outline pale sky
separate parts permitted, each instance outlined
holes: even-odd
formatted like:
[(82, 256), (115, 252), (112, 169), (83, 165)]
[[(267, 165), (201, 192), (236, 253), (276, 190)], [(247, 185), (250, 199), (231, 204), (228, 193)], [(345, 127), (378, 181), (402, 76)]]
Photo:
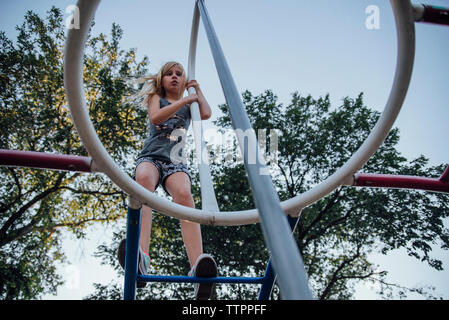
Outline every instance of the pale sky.
[[(329, 93), (333, 105), (339, 104), (344, 96), (354, 97), (363, 92), (366, 105), (381, 112), (388, 98), (393, 79), (396, 61), (396, 36), (392, 11), (387, 0), (321, 0), (317, 1), (295, 0), (207, 0), (206, 5), (238, 88), (240, 92), (248, 89), (255, 95), (271, 88), (281, 103), (288, 104), (292, 92), (297, 91), (304, 95), (310, 94), (316, 98)], [(449, 48), (449, 27), (426, 24), (416, 24), (416, 57), (411, 84), (401, 112), (395, 124), (400, 130), (399, 150), (410, 160), (422, 154), (429, 158), (431, 165), (449, 163), (448, 133), (449, 105), (449, 66), (447, 59)], [(149, 1), (145, 0), (132, 0), (126, 1), (110, 0), (100, 3), (93, 32), (109, 34), (113, 22), (118, 23), (124, 31), (121, 48), (137, 48), (138, 57), (149, 56), (151, 72), (156, 72), (165, 61), (176, 60), (187, 66), (189, 42), (194, 0)], [(106, 283), (117, 275), (91, 256), (96, 246), (108, 236), (107, 229), (90, 232), (89, 239), (81, 244), (67, 239), (67, 255), (80, 276), (79, 286), (63, 286), (56, 297), (45, 297), (59, 299), (79, 299), (93, 291), (91, 283), (95, 281)], [(444, 261), (445, 272), (437, 272), (400, 252), (386, 256), (377, 255), (371, 260), (390, 271), (390, 280), (405, 285), (427, 284), (436, 286), (436, 293), (449, 299), (449, 260), (446, 252), (437, 251)], [(200, 24), (197, 54), (197, 79), (215, 114), (205, 125), (212, 126), (212, 121), (219, 113), (217, 105), (225, 102), (202, 24)], [(16, 38), (15, 26), (22, 23), (25, 12), (31, 9), (43, 17), (53, 4), (63, 10), (76, 1), (58, 0), (1, 0), (0, 27), (11, 40)], [(379, 29), (368, 29), (365, 24), (368, 15), (365, 11), (370, 4), (379, 7)], [(356, 299), (375, 298), (367, 288), (357, 288)], [(431, 0), (429, 4), (449, 6), (448, 0)], [(73, 272), (62, 267), (61, 274)]]

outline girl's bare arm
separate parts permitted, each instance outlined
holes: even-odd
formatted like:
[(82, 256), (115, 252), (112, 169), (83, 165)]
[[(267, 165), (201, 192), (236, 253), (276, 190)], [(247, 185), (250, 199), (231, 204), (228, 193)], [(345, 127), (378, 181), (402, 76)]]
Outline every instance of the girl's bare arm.
[(163, 108), (160, 108), (160, 96), (156, 94), (151, 97), (148, 106), (148, 111), (150, 119), (152, 124), (157, 125), (161, 124), (167, 120), (185, 105), (190, 104), (194, 102), (199, 100), (199, 97), (195, 94), (187, 96)]
[(190, 80), (187, 85), (187, 88), (192, 87), (194, 87), (196, 91), (196, 94), (198, 98), (198, 102), (200, 114), (202, 120), (206, 120), (210, 118), (212, 113), (211, 109), (201, 90), (199, 85), (196, 80)]

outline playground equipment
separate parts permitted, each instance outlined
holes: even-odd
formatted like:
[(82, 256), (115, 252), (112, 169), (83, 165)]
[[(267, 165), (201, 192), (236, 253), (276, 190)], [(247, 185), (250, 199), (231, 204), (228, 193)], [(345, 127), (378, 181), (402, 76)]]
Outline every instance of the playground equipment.
[[(73, 120), (84, 145), (91, 157), (56, 156), (30, 152), (0, 150), (0, 165), (36, 167), (40, 168), (89, 172), (103, 172), (129, 196), (125, 274), (124, 299), (135, 299), (136, 281), (243, 283), (262, 283), (259, 299), (268, 299), (276, 277), (283, 299), (314, 299), (310, 291), (301, 256), (291, 233), (297, 222), (302, 209), (327, 195), (341, 185), (353, 186), (410, 188), (443, 192), (449, 192), (449, 166), (439, 179), (382, 175), (370, 175), (357, 173), (376, 151), (389, 133), (405, 99), (412, 72), (415, 48), (415, 21), (449, 24), (449, 10), (431, 6), (413, 6), (409, 0), (390, 0), (395, 18), (398, 42), (397, 60), (394, 81), (387, 103), (375, 127), (362, 145), (344, 165), (324, 181), (306, 192), (291, 199), (280, 202), (269, 175), (259, 174), (267, 167), (259, 158), (254, 164), (248, 159), (243, 138), (237, 136), (257, 209), (232, 212), (220, 212), (215, 197), (209, 165), (202, 156), (204, 145), (198, 105), (192, 105), (192, 117), (196, 151), (202, 161), (199, 165), (200, 180), (203, 206), (202, 210), (182, 206), (158, 197), (137, 183), (121, 170), (106, 151), (98, 137), (90, 120), (84, 99), (82, 75), (84, 47), (90, 25), (100, 0), (79, 0), (78, 4), (81, 20), (79, 29), (70, 29), (65, 50), (64, 73), (65, 88)], [(271, 257), (264, 277), (246, 278), (230, 277), (207, 278), (137, 275), (137, 256), (140, 228), (140, 211), (142, 204), (175, 218), (211, 225), (241, 225), (260, 222)], [(247, 148), (259, 152), (256, 137), (252, 129), (203, 0), (196, 0), (194, 9), (189, 56), (188, 79), (195, 79), (195, 57), (199, 20), (202, 19), (222, 87), (230, 113), (234, 129), (253, 133), (248, 139)]]

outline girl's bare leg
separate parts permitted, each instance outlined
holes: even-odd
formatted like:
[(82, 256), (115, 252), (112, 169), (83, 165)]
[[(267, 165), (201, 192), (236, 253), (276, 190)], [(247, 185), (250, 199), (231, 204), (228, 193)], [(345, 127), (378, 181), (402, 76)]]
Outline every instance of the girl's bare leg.
[[(149, 162), (140, 163), (136, 170), (136, 181), (150, 191), (154, 193), (154, 191), (159, 179), (159, 172), (153, 164)], [(140, 246), (143, 251), (147, 253), (149, 252), (149, 246), (151, 237), (152, 217), (152, 209), (144, 205), (142, 207), (141, 223), (140, 240)]]
[[(194, 208), (194, 202), (191, 190), (190, 180), (187, 174), (183, 172), (176, 172), (168, 177), (165, 181), (165, 186), (167, 190), (172, 196), (174, 202), (189, 207)], [(201, 226), (197, 223), (181, 220), (181, 232), (186, 249), (189, 261), (191, 267), (193, 267), (199, 255), (203, 253), (201, 230)]]

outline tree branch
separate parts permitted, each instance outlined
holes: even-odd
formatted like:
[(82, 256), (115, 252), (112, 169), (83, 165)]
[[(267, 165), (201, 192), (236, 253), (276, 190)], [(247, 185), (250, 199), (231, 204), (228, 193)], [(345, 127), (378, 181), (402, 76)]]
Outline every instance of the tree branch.
[(39, 209), (37, 214), (33, 216), (30, 223), (25, 226), (15, 230), (1, 240), (0, 245), (0, 247), (10, 242), (14, 241), (18, 239), (32, 230), (33, 227), (38, 223), (40, 219), (38, 219), (41, 215), (38, 213), (42, 210)]
[(284, 177), (288, 191), (289, 191), (291, 197), (294, 193), (294, 191), (293, 186), (290, 185), (289, 180), (287, 176), (287, 174), (283, 168), (283, 167), (279, 165), (279, 162), (278, 164), (278, 168), (279, 168), (281, 172)]
[(6, 234), (8, 230), (14, 223), (16, 221), (30, 208), (35, 204), (50, 194), (58, 190), (59, 186), (62, 182), (63, 178), (66, 174), (66, 172), (61, 172), (59, 175), (57, 180), (54, 186), (48, 189), (37, 195), (32, 199), (25, 205), (21, 207), (21, 208), (11, 215), (0, 230), (0, 247), (6, 244), (5, 240), (7, 239)]
[(93, 222), (105, 222), (110, 221), (110, 219), (106, 217), (107, 218), (96, 218), (92, 217), (94, 218), (89, 218), (79, 221), (75, 222), (65, 223), (54, 224), (50, 226), (47, 226), (37, 227), (36, 230), (43, 231), (52, 231), (56, 229), (56, 228), (67, 227), (78, 227), (86, 223)]
[(354, 206), (348, 210), (345, 215), (328, 223), (328, 224), (321, 229), (319, 233), (316, 233), (311, 235), (304, 240), (303, 245), (307, 246), (309, 242), (317, 238), (324, 233), (330, 228), (346, 221), (349, 217), (355, 210)]
[(299, 233), (298, 238), (300, 240), (304, 238), (310, 231), (322, 218), (326, 212), (327, 212), (339, 201), (341, 189), (338, 189), (334, 194), (329, 200), (324, 209), (319, 212), (315, 218), (304, 230)]
[(8, 168), (8, 169), (11, 173), (18, 188), (18, 194), (15, 198), (11, 203), (2, 205), (0, 208), (0, 213), (4, 213), (12, 207), (22, 196), (22, 188), (14, 169), (15, 168), (9, 167)]
[(326, 287), (320, 296), (319, 300), (322, 300), (326, 298), (329, 294), (331, 290), (334, 285), (338, 280), (343, 279), (342, 277), (338, 277), (338, 274), (342, 271), (344, 267), (350, 264), (358, 258), (360, 257), (360, 243), (359, 245), (358, 243), (357, 248), (355, 255), (354, 255), (348, 259), (344, 259), (343, 261), (338, 267), (332, 275), (330, 280)]
[(105, 192), (86, 190), (78, 190), (67, 186), (63, 186), (58, 189), (63, 190), (68, 190), (74, 193), (79, 194), (99, 195), (108, 196), (115, 195), (119, 195), (123, 193), (119, 191), (115, 192)]

